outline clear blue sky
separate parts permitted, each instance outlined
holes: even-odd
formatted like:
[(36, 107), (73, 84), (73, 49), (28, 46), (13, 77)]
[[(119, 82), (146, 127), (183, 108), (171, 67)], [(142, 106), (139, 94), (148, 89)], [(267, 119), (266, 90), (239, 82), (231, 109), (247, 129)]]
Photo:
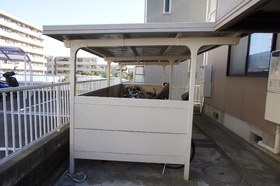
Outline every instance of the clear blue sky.
[[(1, 10), (19, 19), (42, 29), (42, 25), (57, 25), (88, 24), (133, 23), (144, 23), (144, 10), (145, 0), (0, 0)], [(63, 46), (62, 43), (58, 43), (48, 38), (46, 40), (46, 50), (49, 54), (55, 52), (55, 55), (59, 55), (57, 52), (57, 46)], [(65, 55), (65, 51), (64, 53), (60, 55)]]

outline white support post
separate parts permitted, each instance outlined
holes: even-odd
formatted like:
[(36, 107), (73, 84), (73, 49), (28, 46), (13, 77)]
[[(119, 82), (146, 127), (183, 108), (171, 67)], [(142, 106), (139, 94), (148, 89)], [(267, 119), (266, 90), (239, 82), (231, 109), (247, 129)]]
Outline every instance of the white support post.
[(193, 116), (194, 97), (195, 81), (196, 65), (197, 55), (198, 49), (199, 49), (201, 45), (192, 43), (189, 47), (191, 52), (191, 66), (189, 84), (189, 99), (188, 103), (189, 103), (188, 122), (187, 121), (188, 127), (188, 131), (189, 131), (188, 135), (187, 144), (190, 146), (187, 146), (186, 161), (184, 169), (184, 179), (187, 180), (189, 179), (190, 158), (191, 142), (192, 134)]
[(120, 74), (120, 83), (122, 83), (122, 75), (123, 75), (122, 71), (123, 65), (120, 65), (119, 63), (120, 72), (119, 76)]
[(165, 78), (166, 65), (162, 65), (163, 69), (162, 74), (162, 85), (165, 81), (164, 82)]
[(111, 61), (107, 61), (107, 87), (110, 87), (110, 73), (111, 69), (110, 71), (111, 64)]
[(172, 94), (173, 86), (172, 88), (173, 77), (173, 73), (174, 61), (170, 61), (170, 70), (169, 85), (169, 97), (170, 101), (172, 98)]
[(74, 101), (75, 103), (76, 89), (76, 55), (78, 48), (71, 46), (70, 51), (70, 57), (69, 62), (70, 60), (70, 119), (71, 117), (70, 126), (70, 166), (69, 170), (70, 174), (74, 174), (75, 170), (75, 166), (74, 149), (74, 139), (75, 137), (74, 132), (74, 128), (75, 122), (74, 124), (75, 118), (75, 106)]

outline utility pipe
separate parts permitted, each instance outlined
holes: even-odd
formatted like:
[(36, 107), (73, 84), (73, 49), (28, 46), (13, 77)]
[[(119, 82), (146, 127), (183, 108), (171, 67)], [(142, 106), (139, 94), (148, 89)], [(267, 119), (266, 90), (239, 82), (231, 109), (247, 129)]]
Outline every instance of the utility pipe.
[(277, 125), (275, 137), (275, 141), (274, 148), (271, 147), (263, 143), (263, 141), (259, 141), (258, 144), (259, 145), (264, 148), (270, 151), (275, 154), (279, 154), (280, 152), (280, 129), (279, 125)]

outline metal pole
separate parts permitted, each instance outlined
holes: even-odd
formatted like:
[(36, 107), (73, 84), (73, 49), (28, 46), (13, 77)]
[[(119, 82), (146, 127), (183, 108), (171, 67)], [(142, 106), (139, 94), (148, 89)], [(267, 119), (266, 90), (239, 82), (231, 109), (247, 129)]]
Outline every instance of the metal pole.
[(75, 168), (74, 146), (74, 128), (75, 122), (74, 124), (75, 118), (75, 106), (74, 101), (75, 103), (76, 89), (76, 53), (78, 49), (74, 46), (71, 46), (70, 51), (70, 60), (69, 58), (70, 64), (70, 119), (71, 117), (70, 127), (70, 166), (69, 170), (70, 174), (74, 174)]
[(190, 160), (191, 142), (192, 135), (193, 115), (194, 97), (195, 80), (196, 62), (197, 56), (197, 52), (200, 47), (194, 44), (192, 47), (192, 45), (190, 46), (191, 56), (191, 66), (189, 84), (189, 99), (188, 103), (189, 105), (188, 120), (187, 125), (189, 133), (188, 134), (187, 145), (186, 161), (184, 171), (184, 179), (187, 180), (189, 179)]
[(172, 92), (173, 88), (172, 85), (173, 77), (173, 73), (174, 61), (170, 61), (170, 75), (169, 80), (170, 78), (169, 87), (169, 99), (172, 99)]
[(110, 73), (111, 61), (107, 61), (107, 87), (110, 87)]
[(118, 83), (122, 83), (122, 75), (123, 75), (122, 71), (123, 65), (119, 65), (120, 71), (120, 82)]
[(166, 65), (162, 65), (163, 69), (162, 74), (162, 85), (164, 83), (165, 77)]

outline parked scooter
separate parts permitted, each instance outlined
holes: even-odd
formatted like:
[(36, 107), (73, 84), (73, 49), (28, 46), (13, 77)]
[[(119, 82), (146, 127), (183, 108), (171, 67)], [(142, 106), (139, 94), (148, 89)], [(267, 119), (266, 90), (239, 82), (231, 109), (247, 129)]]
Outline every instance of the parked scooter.
[[(6, 81), (0, 81), (0, 88), (18, 87), (19, 85), (18, 81), (17, 80), (15, 77), (13, 77), (15, 74), (15, 72), (11, 71), (12, 72), (7, 72), (3, 74), (3, 78), (4, 76)], [(16, 95), (16, 92), (13, 92), (14, 97), (16, 97), (17, 93)], [(2, 98), (2, 94), (1, 93), (0, 98)]]
[(1, 80), (0, 83), (0, 88), (9, 88), (9, 86), (6, 81)]
[(7, 72), (3, 74), (3, 78), (4, 76), (6, 80), (6, 84), (7, 83), (9, 87), (18, 87), (19, 85), (19, 84), (16, 78), (12, 76), (16, 75), (15, 74), (15, 72), (11, 71), (12, 72)]

